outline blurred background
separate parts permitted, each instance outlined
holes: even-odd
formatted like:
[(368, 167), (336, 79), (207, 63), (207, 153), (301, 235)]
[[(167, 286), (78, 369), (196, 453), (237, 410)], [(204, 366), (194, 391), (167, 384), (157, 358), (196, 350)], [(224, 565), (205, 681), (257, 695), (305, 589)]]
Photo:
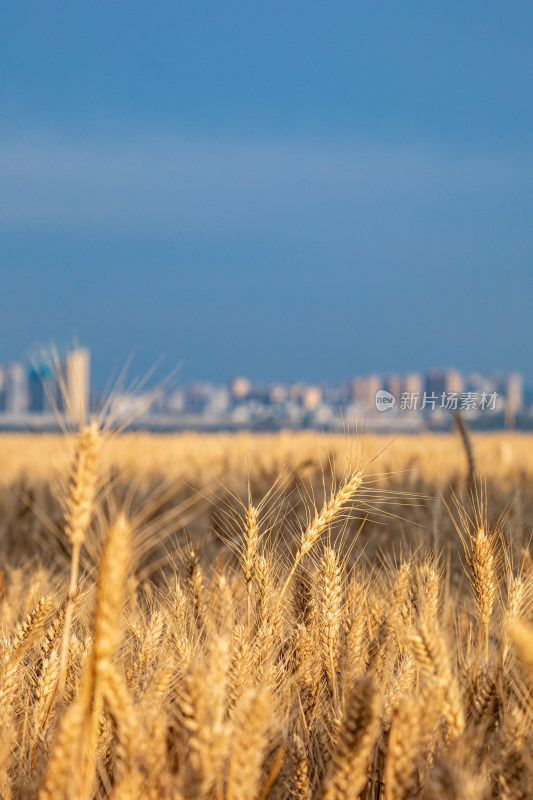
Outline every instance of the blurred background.
[(522, 373), (526, 386), (532, 384), (533, 204), (531, 2), (446, 2), (212, 2), (7, 2), (3, 3), (0, 36), (0, 233), (2, 274), (0, 364), (27, 359), (37, 343), (78, 341), (91, 352), (92, 380), (98, 391), (132, 351), (137, 369), (146, 370), (163, 352), (168, 370), (180, 364), (180, 380), (223, 382), (242, 374), (253, 382), (339, 382), (357, 375), (418, 372), (451, 366), (463, 374)]

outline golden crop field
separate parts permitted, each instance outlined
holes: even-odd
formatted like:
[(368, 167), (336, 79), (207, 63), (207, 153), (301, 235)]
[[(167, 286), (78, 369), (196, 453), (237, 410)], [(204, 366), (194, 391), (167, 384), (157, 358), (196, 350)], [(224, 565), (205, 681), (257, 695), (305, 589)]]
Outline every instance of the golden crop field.
[(533, 576), (530, 540), (533, 529), (533, 438), (524, 434), (449, 435), (381, 436), (360, 432), (344, 436), (309, 433), (250, 434), (110, 435), (93, 424), (70, 436), (10, 434), (0, 435), (0, 616), (0, 797), (51, 800), (174, 798), (178, 800), (364, 800), (530, 798), (533, 775)]

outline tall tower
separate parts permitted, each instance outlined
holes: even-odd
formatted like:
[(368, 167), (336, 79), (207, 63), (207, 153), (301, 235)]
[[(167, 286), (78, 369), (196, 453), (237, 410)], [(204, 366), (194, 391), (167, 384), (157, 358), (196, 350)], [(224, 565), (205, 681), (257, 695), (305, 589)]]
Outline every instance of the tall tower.
[(65, 403), (67, 415), (80, 422), (86, 419), (89, 408), (90, 378), (90, 354), (88, 349), (84, 348), (79, 348), (67, 354), (64, 364), (64, 374), (66, 393)]
[(5, 412), (15, 415), (23, 413), (26, 409), (26, 390), (27, 386), (26, 377), (26, 372), (23, 366), (18, 363), (13, 363), (8, 366), (6, 375), (5, 396)]

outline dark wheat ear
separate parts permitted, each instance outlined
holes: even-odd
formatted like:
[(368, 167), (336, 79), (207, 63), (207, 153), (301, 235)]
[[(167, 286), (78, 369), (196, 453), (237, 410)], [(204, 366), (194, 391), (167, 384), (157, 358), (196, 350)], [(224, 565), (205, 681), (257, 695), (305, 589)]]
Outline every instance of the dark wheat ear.
[(455, 417), (456, 423), (463, 445), (467, 461), (468, 469), (466, 483), (467, 494), (471, 494), (475, 491), (476, 473), (475, 461), (471, 439), (463, 417), (460, 411), (455, 411)]

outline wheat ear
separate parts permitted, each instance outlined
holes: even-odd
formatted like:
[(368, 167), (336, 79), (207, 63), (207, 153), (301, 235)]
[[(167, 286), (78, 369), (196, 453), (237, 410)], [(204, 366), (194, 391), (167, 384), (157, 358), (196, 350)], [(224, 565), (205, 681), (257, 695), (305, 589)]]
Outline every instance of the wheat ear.
[(489, 624), (495, 597), (497, 585), (495, 573), (495, 561), (492, 537), (488, 535), (483, 527), (478, 527), (475, 536), (471, 536), (471, 556), (469, 561), (472, 574), (472, 584), (475, 602), (482, 627), (485, 650), (485, 661), (488, 661), (489, 629)]
[(81, 758), (77, 768), (76, 776), (80, 800), (91, 797), (95, 778), (97, 737), (99, 721), (102, 716), (104, 692), (113, 669), (112, 659), (118, 647), (121, 638), (120, 619), (124, 597), (124, 592), (130, 561), (131, 526), (125, 515), (120, 514), (108, 532), (100, 561), (94, 628), (94, 641), (92, 653), (83, 676), (80, 697), (80, 703), (84, 716), (84, 722), (81, 735)]
[(338, 561), (335, 551), (331, 548), (327, 548), (319, 565), (319, 598), (320, 620), (320, 636), (323, 664), (333, 698), (335, 711), (337, 711), (338, 703), (337, 678), (338, 656), (338, 645), (341, 617), (341, 579)]
[(97, 679), (105, 679), (105, 673), (120, 642), (121, 632), (119, 624), (124, 598), (125, 586), (130, 564), (131, 526), (125, 514), (120, 514), (109, 530), (101, 557), (94, 630), (94, 661), (95, 675)]
[(240, 700), (234, 715), (234, 731), (232, 752), (230, 759), (226, 795), (226, 800), (252, 800), (257, 797), (261, 778), (261, 769), (267, 743), (268, 732), (270, 721), (271, 703), (267, 688), (263, 686), (259, 688), (253, 688), (246, 691)]
[(403, 800), (411, 794), (416, 788), (415, 776), (416, 760), (418, 756), (424, 732), (421, 725), (422, 715), (416, 698), (409, 696), (405, 696), (400, 699), (398, 706), (393, 715), (388, 743), (386, 767), (386, 800)]
[(254, 574), (259, 538), (258, 512), (250, 500), (246, 513), (245, 538), (244, 544), (243, 563), (244, 576), (247, 593), (247, 620), (248, 630), (250, 630), (251, 614), (251, 599), (252, 582)]
[(92, 515), (96, 488), (96, 470), (99, 441), (98, 425), (94, 422), (83, 427), (79, 434), (76, 454), (72, 470), (70, 486), (65, 516), (66, 532), (72, 547), (70, 575), (65, 612), (58, 676), (57, 696), (60, 701), (63, 695), (67, 666), (68, 650), (75, 598), (77, 591), (80, 553)]
[(368, 780), (367, 768), (379, 733), (379, 699), (371, 676), (365, 676), (355, 682), (342, 719), (338, 740), (333, 755), (321, 800), (355, 800), (362, 791)]
[(342, 482), (338, 490), (331, 494), (330, 498), (325, 502), (320, 512), (316, 512), (310, 523), (302, 532), (300, 544), (291, 568), (278, 596), (272, 617), (275, 618), (288, 587), (302, 558), (310, 551), (321, 535), (333, 522), (342, 509), (360, 488), (363, 481), (363, 470), (357, 470), (347, 479)]

